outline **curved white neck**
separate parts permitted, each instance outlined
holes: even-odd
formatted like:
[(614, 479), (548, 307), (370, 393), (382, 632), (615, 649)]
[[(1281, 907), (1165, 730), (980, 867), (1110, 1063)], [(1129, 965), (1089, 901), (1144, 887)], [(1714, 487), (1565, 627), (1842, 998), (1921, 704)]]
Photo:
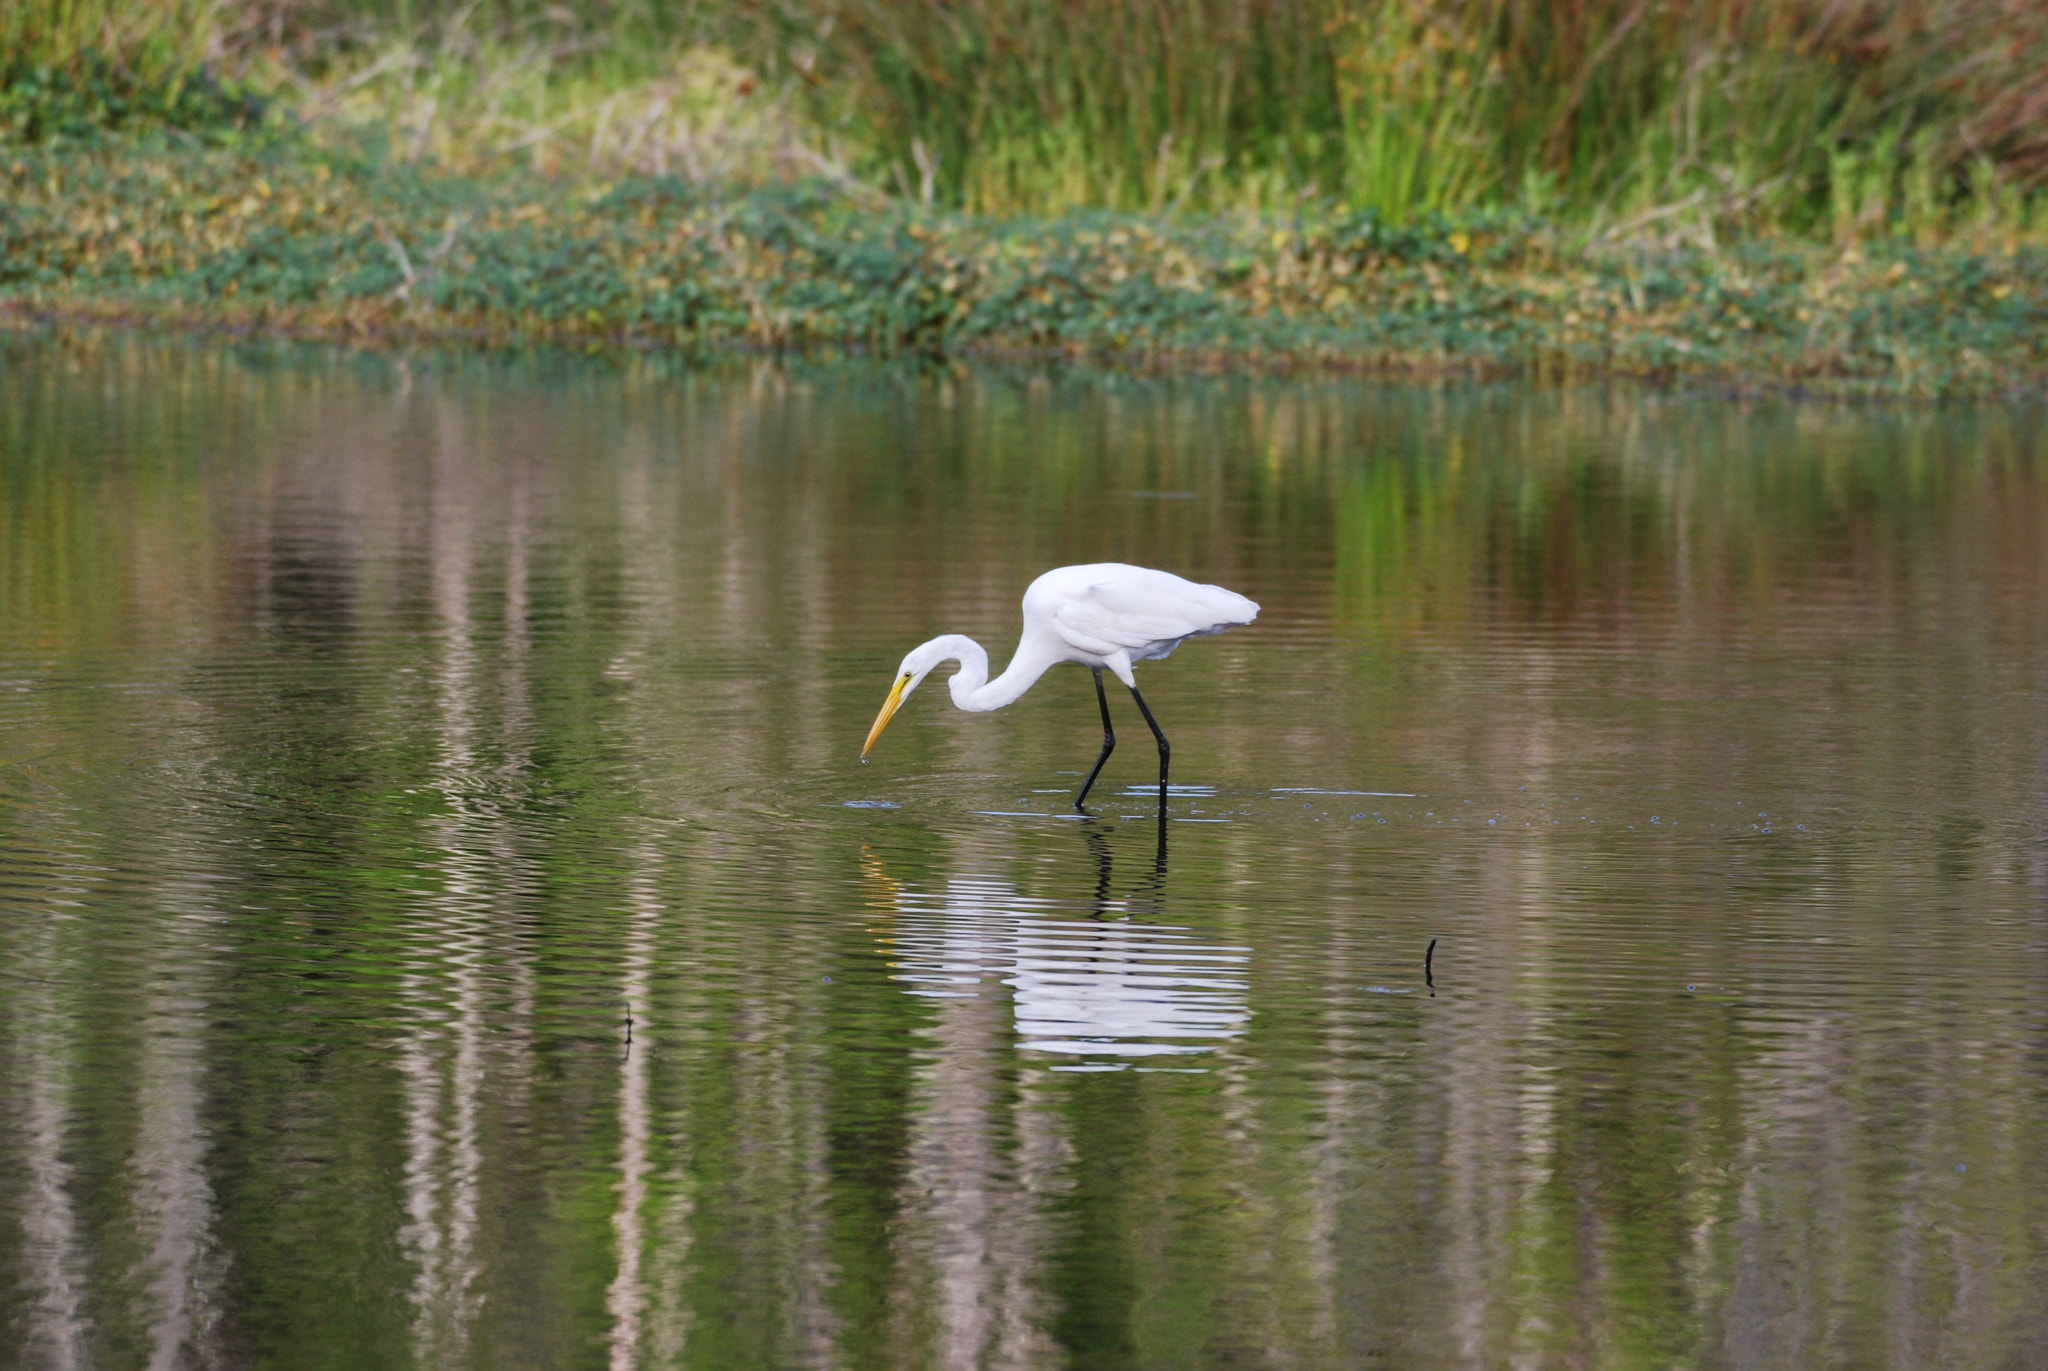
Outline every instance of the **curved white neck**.
[(988, 712), (1012, 703), (1061, 658), (1056, 652), (1047, 651), (1027, 638), (1020, 643), (1005, 671), (993, 681), (988, 680), (989, 660), (985, 649), (965, 635), (945, 635), (926, 644), (919, 652), (930, 652), (936, 663), (950, 659), (960, 662), (960, 670), (949, 679), (948, 687), (956, 707), (969, 712)]

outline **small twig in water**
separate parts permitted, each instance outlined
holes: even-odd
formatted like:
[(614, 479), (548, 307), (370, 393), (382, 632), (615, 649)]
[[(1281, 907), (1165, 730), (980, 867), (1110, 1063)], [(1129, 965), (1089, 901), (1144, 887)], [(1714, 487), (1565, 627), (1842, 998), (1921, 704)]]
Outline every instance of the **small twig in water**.
[(1425, 954), (1425, 971), (1426, 985), (1430, 988), (1431, 998), (1435, 996), (1433, 973), (1433, 955), (1438, 940), (1432, 937)]

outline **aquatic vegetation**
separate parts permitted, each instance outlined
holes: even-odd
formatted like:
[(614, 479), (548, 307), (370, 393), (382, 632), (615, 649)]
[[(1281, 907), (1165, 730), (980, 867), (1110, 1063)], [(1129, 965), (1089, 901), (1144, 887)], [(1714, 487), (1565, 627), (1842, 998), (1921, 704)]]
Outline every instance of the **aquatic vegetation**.
[(1590, 239), (1521, 213), (1469, 211), (1395, 226), (1373, 213), (1309, 208), (1288, 216), (1241, 213), (1170, 218), (1092, 210), (1051, 218), (994, 218), (936, 210), (820, 180), (721, 195), (678, 176), (623, 176), (574, 193), (540, 177), (454, 177), (372, 147), (317, 149), (291, 138), (226, 145), (161, 135), (14, 148), (0, 159), (0, 295), (15, 318), (150, 319), (363, 340), (441, 339), (697, 348), (731, 344), (965, 354), (1027, 351), (1146, 364), (1343, 366), (1427, 373), (1599, 375), (1927, 395), (2033, 389), (2048, 372), (2048, 248), (1993, 229), (1940, 245), (1879, 236), (1841, 246), (1776, 235), (1737, 243)]

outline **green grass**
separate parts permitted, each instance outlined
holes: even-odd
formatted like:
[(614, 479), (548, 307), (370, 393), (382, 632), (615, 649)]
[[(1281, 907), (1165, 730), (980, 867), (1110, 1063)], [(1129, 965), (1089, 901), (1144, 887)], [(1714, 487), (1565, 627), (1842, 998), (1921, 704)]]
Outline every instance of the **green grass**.
[(0, 8), (0, 49), (9, 67), (66, 70), (94, 57), (114, 63), (146, 79), (203, 62), (224, 18), (223, 0), (18, 0)]
[(701, 182), (753, 185), (823, 173), (908, 199), (1000, 215), (1089, 207), (1164, 214), (1234, 209), (1287, 212), (1304, 203), (1375, 212), (1391, 222), (1473, 207), (1511, 207), (1567, 219), (1592, 231), (1695, 237), (1785, 231), (1838, 239), (1883, 231), (1935, 236), (1994, 213), (2024, 226), (2039, 217), (2048, 170), (2048, 9), (2022, 0), (1121, 0), (569, 0), (19, 0), (4, 11), (6, 129), (27, 141), (79, 122), (78, 88), (126, 84), (96, 108), (131, 121), (192, 125), (205, 115), (137, 97), (202, 77), (265, 95), (320, 136), (376, 129), (404, 154), (475, 174), (510, 167), (572, 178), (677, 171)]
[(219, 78), (210, 53), (219, 31), (219, 0), (19, 0), (0, 8), (0, 143), (27, 143), (121, 127), (241, 128), (262, 122), (267, 104), (258, 90)]
[(741, 10), (740, 47), (768, 69), (798, 73), (818, 121), (855, 129), (898, 187), (987, 212), (1052, 211), (1084, 204), (1157, 211), (1168, 206), (1285, 208), (1294, 198), (1322, 198), (1396, 219), (1465, 205), (1548, 204), (1609, 225), (1660, 211), (1703, 216), (1720, 228), (1827, 228), (1844, 160), (1896, 182), (1916, 165), (1932, 173), (1927, 199), (1944, 211), (1976, 195), (1980, 161), (2007, 191), (2038, 187), (2048, 155), (2048, 18), (2013, 0), (1901, 0), (1757, 5), (1736, 0), (1261, 0), (769, 0)]

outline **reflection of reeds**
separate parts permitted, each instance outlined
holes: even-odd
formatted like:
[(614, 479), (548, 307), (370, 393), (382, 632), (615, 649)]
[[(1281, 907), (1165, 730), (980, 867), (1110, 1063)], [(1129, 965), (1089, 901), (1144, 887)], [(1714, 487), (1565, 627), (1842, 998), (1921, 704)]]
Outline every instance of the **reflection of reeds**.
[(199, 953), (204, 927), (214, 921), (207, 906), (180, 909), (165, 921), (156, 985), (150, 996), (147, 1036), (139, 1070), (151, 1086), (142, 1097), (133, 1159), (138, 1229), (151, 1237), (150, 1252), (137, 1268), (151, 1295), (149, 1371), (207, 1362), (219, 1265), (215, 1257), (216, 1196), (206, 1166), (209, 1142), (202, 1115), (208, 1092), (205, 1025), (207, 963)]
[[(9, 472), (6, 657), (179, 684), (196, 702), (129, 688), (8, 691), (8, 762), (39, 732), (54, 763), (7, 769), (65, 802), (0, 806), (0, 853), (19, 918), (0, 919), (0, 1205), (33, 1356), (151, 1346), (148, 1215), (204, 1179), (220, 1214), (198, 1236), (226, 1351), (286, 1361), (306, 1345), (451, 1348), (468, 1308), (473, 1362), (590, 1360), (615, 1323), (622, 1212), (639, 1214), (640, 1365), (938, 1366), (948, 1345), (991, 1348), (984, 1365), (1044, 1364), (1076, 1327), (1176, 1366), (1365, 1364), (1377, 1348), (1440, 1347), (1470, 1363), (1815, 1364), (2007, 1365), (2033, 1331), (2040, 1067), (2018, 1007), (2042, 977), (2039, 698), (2048, 460), (2026, 409), (1775, 406), (1589, 390), (1482, 390), (768, 366), (724, 380), (651, 356), (604, 367), (381, 364), (122, 339), (11, 362), (0, 383)], [(1208, 1076), (1035, 1076), (993, 975), (977, 1000), (908, 995), (888, 962), (952, 955), (1025, 894), (1087, 906), (1098, 868), (1077, 832), (860, 819), (834, 827), (745, 797), (823, 768), (872, 717), (866, 670), (921, 622), (1007, 622), (1028, 573), (1079, 546), (1131, 547), (1226, 583), (1287, 588), (1289, 633), (1174, 659), (1219, 778), (1432, 773), (1450, 793), (1631, 774), (1638, 793), (1864, 795), (1879, 827), (1788, 849), (1714, 838), (1691, 850), (1532, 832), (1488, 853), (1291, 837), (1264, 822), (1187, 830), (1160, 913), (1258, 950), (1242, 999), (1257, 1015)], [(970, 733), (931, 710), (926, 754), (964, 777), (1041, 767), (1092, 721), (1086, 689)], [(428, 1240), (437, 1247), (434, 1325), (405, 1300)], [(1723, 1003), (1672, 994), (1691, 967), (1746, 993)], [(619, 1061), (619, 995), (631, 996), (646, 1069)], [(1943, 811), (1995, 821), (1944, 860)], [(80, 878), (84, 864), (141, 873), (161, 898)], [(163, 922), (174, 891), (232, 924)], [(1438, 1000), (1421, 998), (1417, 960), (1438, 930)], [(1831, 691), (1846, 674), (1873, 696), (1852, 718)], [(1273, 689), (1291, 671), (1322, 690), (1311, 705)], [(458, 1250), (475, 1269), (471, 1307), (454, 1300)], [(861, 841), (874, 844), (864, 895), (847, 881)], [(1398, 963), (1413, 996), (1366, 993)], [(1163, 929), (1101, 920), (1104, 944)], [(1130, 490), (1201, 489), (1169, 509)]]
[(654, 963), (654, 951), (663, 911), (657, 892), (658, 851), (650, 844), (642, 848), (630, 897), (631, 910), (620, 989), (628, 1027), (619, 1070), (618, 1132), (620, 1137), (618, 1199), (611, 1221), (617, 1244), (617, 1270), (607, 1290), (606, 1307), (613, 1320), (609, 1336), (609, 1364), (616, 1371), (630, 1371), (641, 1363), (640, 1351), (649, 1300), (646, 1273), (650, 1160), (652, 1122), (649, 1077), (649, 1044), (631, 1041), (632, 1010), (636, 1004), (645, 1007)]
[[(74, 1127), (72, 1096), (76, 1052), (67, 1038), (76, 1028), (55, 982), (18, 997), (19, 1006), (4, 1023), (16, 1061), (9, 1061), (13, 1121), (9, 1130), (9, 1160), (22, 1178), (13, 1204), (21, 1239), (18, 1286), (24, 1296), (16, 1334), (29, 1364), (69, 1367), (84, 1364), (87, 1293), (78, 1208), (73, 1192), (75, 1169), (64, 1155), (67, 1130)], [(45, 920), (50, 931), (27, 944), (32, 954), (40, 950), (35, 943), (53, 944), (61, 925)]]

